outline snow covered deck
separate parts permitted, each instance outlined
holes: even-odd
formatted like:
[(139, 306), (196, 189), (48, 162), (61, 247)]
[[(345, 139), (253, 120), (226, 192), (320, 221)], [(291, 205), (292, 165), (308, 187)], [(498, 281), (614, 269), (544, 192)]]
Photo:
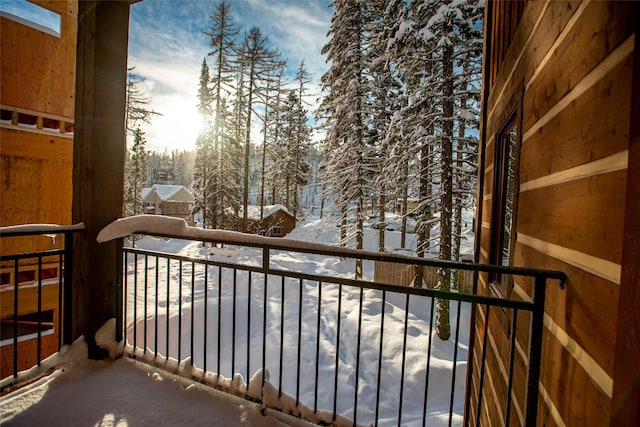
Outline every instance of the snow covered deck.
[(37, 425), (60, 426), (140, 426), (161, 425), (218, 426), (222, 427), (237, 426), (273, 427), (286, 426), (309, 426), (305, 422), (274, 411), (262, 411), (258, 404), (238, 398), (184, 378), (127, 358), (122, 358), (115, 361), (92, 361), (84, 358), (71, 368), (67, 367), (65, 371), (60, 370), (0, 399), (0, 426), (33, 426)]

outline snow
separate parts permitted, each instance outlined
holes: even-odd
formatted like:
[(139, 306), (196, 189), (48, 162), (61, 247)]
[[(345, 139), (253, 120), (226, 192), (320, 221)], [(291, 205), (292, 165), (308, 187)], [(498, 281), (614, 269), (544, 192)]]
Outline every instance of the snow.
[[(271, 427), (308, 425), (302, 421), (269, 411), (264, 416), (259, 405), (229, 395), (175, 375), (123, 357), (115, 361), (96, 361), (87, 359), (87, 346), (82, 337), (45, 361), (46, 370), (54, 366), (58, 369), (54, 373), (24, 387), (0, 399), (0, 426), (28, 426), (45, 424), (49, 426), (89, 425), (110, 426), (145, 425), (236, 426), (260, 426)], [(99, 335), (114, 336), (115, 318), (104, 325), (96, 335), (96, 341), (100, 343)], [(112, 339), (108, 343), (110, 353), (114, 343)]]
[[(132, 217), (122, 218), (110, 224), (100, 231), (96, 239), (100, 243), (134, 234), (166, 235), (193, 240), (192, 244), (197, 246), (199, 241), (206, 240), (210, 241), (258, 247), (268, 245), (284, 250), (299, 251), (314, 251), (329, 254), (358, 256), (367, 255), (379, 255), (375, 250), (375, 236), (368, 240), (372, 243), (365, 247), (365, 251), (347, 248), (337, 247), (338, 242), (335, 227), (328, 225), (329, 221), (325, 221), (309, 228), (301, 224), (294, 229), (293, 233), (284, 238), (275, 238), (224, 230), (205, 229), (188, 226), (184, 219), (157, 215), (138, 215)], [(314, 236), (328, 229), (331, 230), (329, 237), (321, 240)], [(255, 258), (255, 252), (249, 252), (248, 257)], [(313, 235), (312, 236), (302, 235), (306, 230)], [(171, 252), (171, 248), (161, 252)], [(155, 246), (153, 250), (161, 250)], [(315, 224), (312, 220), (310, 224)]]
[(460, 118), (460, 119), (467, 120), (474, 120), (476, 116), (474, 112), (468, 109), (464, 109), (462, 108), (458, 110), (458, 114)]
[[(278, 204), (273, 205), (265, 205), (263, 208), (262, 217), (265, 218), (276, 212), (280, 210), (284, 211), (286, 213), (290, 214), (285, 206)], [(254, 220), (260, 220), (261, 216), (260, 213), (261, 209), (261, 205), (249, 205), (247, 208), (247, 218)], [(241, 217), (243, 214), (243, 208), (241, 207), (238, 215)]]
[(19, 233), (38, 233), (59, 234), (68, 231), (78, 231), (86, 229), (84, 223), (79, 223), (74, 225), (66, 225), (68, 226), (53, 224), (26, 224), (0, 227), (0, 234)]
[(96, 332), (95, 337), (96, 344), (100, 347), (107, 350), (109, 354), (109, 358), (113, 360), (118, 356), (122, 354), (122, 345), (115, 341), (116, 319), (110, 319)]
[(165, 201), (172, 200), (172, 197), (181, 190), (189, 191), (184, 186), (180, 185), (156, 184), (149, 188), (142, 188), (141, 195), (143, 199), (147, 198), (151, 192), (155, 192), (160, 199)]
[[(451, 335), (460, 334), (455, 361), (453, 341), (440, 341), (432, 327), (429, 298), (414, 295), (408, 300), (403, 294), (388, 292), (384, 298), (381, 291), (307, 282), (286, 286), (287, 299), (282, 301), (280, 279), (265, 281), (262, 275), (253, 275), (251, 295), (246, 285), (246, 272), (237, 271), (239, 287), (231, 289), (231, 271), (222, 272), (222, 300), (218, 301), (217, 268), (208, 269), (208, 299), (203, 298), (204, 268), (197, 268), (192, 272), (186, 262), (181, 275), (189, 282), (192, 273), (196, 284), (193, 295), (178, 295), (176, 290), (160, 286), (157, 297), (149, 297), (147, 308), (158, 305), (158, 315), (143, 319), (144, 298), (130, 290), (126, 299), (127, 344), (114, 342), (115, 320), (110, 321), (96, 333), (96, 341), (113, 358), (124, 352), (162, 369), (152, 368), (123, 358), (113, 362), (90, 360), (66, 357), (43, 365), (65, 369), (29, 387), (42, 396), (36, 404), (31, 395), (1, 402), (0, 418), (3, 425), (30, 425), (41, 419), (60, 420), (60, 426), (71, 420), (80, 425), (145, 425), (161, 419), (167, 424), (222, 425), (282, 425), (282, 419), (262, 415), (258, 406), (243, 400), (228, 406), (229, 399), (203, 385), (190, 383), (172, 374), (195, 379), (239, 396), (261, 399), (267, 407), (279, 408), (313, 421), (332, 422), (334, 397), (336, 400), (336, 425), (351, 425), (356, 388), (358, 397), (357, 423), (365, 425), (375, 422), (376, 388), (380, 384), (379, 425), (395, 424), (401, 409), (403, 425), (421, 425), (425, 390), (428, 385), (427, 426), (449, 425), (449, 401), (453, 381), (455, 398), (452, 423), (460, 426), (462, 419), (470, 305), (451, 303)], [(283, 240), (232, 232), (191, 228), (181, 219), (152, 215), (126, 218), (109, 225), (99, 234), (98, 241), (106, 241), (136, 232), (164, 233), (189, 239), (143, 237), (135, 243), (140, 248), (180, 255), (244, 264), (261, 265), (261, 249), (229, 245), (223, 248), (202, 246), (201, 238), (250, 244), (277, 242), (286, 249), (271, 252), (270, 265), (274, 269), (347, 277), (353, 274), (353, 259), (292, 252), (286, 248), (330, 248), (338, 243), (339, 231), (330, 218), (306, 220)], [(159, 277), (179, 277), (178, 263), (149, 261), (149, 278), (157, 272)], [(225, 351), (218, 362), (216, 337), (218, 309), (224, 322), (220, 325), (222, 349), (230, 349), (235, 336), (235, 361)], [(378, 231), (371, 228), (365, 229), (365, 249), (374, 250)], [(400, 233), (387, 230), (387, 245), (398, 247)], [(182, 317), (182, 359), (178, 360), (177, 329)], [(203, 339), (204, 307), (209, 309), (209, 335)], [(191, 327), (196, 337), (193, 355), (186, 354)], [(127, 259), (128, 283), (133, 283), (134, 257)], [(373, 263), (365, 263), (365, 278), (372, 279)], [(300, 348), (298, 344), (298, 315), (302, 320)], [(280, 371), (278, 355), (282, 349), (284, 370)], [(67, 420), (60, 413), (60, 407), (69, 408)], [(132, 348), (134, 323), (138, 348)], [(333, 394), (337, 368), (338, 395)], [(264, 350), (267, 355), (263, 371), (261, 356)], [(425, 356), (430, 347), (432, 353), (427, 366)], [(316, 387), (318, 412), (313, 411)], [(150, 331), (145, 345), (142, 329)], [(207, 372), (203, 371), (205, 349), (207, 356)], [(461, 320), (459, 326), (454, 321), (459, 310)], [(220, 362), (220, 374), (211, 373)], [(358, 329), (362, 340), (357, 353)], [(318, 360), (315, 355), (316, 341), (320, 349)], [(167, 329), (171, 330), (167, 355)], [(140, 258), (137, 266), (142, 267), (146, 261)], [(455, 382), (450, 375), (455, 365)], [(405, 389), (400, 395), (400, 378)], [(410, 234), (406, 242), (416, 242)], [(235, 320), (233, 333), (229, 319)], [(284, 347), (279, 347), (282, 331)], [(261, 321), (266, 310), (266, 325)], [(153, 342), (157, 331), (157, 349)], [(335, 347), (340, 344), (339, 359)], [(318, 383), (314, 372), (318, 366)], [(133, 306), (138, 314), (134, 320)]]

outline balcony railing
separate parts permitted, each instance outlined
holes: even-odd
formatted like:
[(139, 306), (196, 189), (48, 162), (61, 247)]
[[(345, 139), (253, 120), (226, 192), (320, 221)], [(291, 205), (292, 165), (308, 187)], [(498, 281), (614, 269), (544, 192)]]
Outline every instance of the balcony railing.
[(59, 350), (63, 345), (71, 343), (71, 281), (73, 241), (73, 234), (84, 229), (84, 225), (63, 226), (43, 224), (0, 227), (2, 254), (0, 258), (0, 294), (1, 308), (0, 312), (1, 334), (0, 338), (2, 391), (15, 385), (19, 372), (40, 364), (47, 357)]
[[(126, 354), (272, 408), (320, 424), (355, 425), (446, 425), (468, 423), (470, 413), (480, 414), (485, 393), (489, 321), (479, 327), (477, 311), (486, 319), (494, 306), (509, 313), (510, 331), (517, 331), (529, 314), (526, 382), (513, 380), (517, 333), (507, 333), (509, 351), (504, 425), (510, 425), (514, 404), (512, 396), (525, 395), (518, 410), (523, 425), (535, 425), (546, 283), (550, 279), (564, 281), (564, 273), (558, 272), (434, 260), (394, 254), (361, 251), (312, 243), (187, 227), (183, 220), (142, 216), (120, 220), (103, 229), (97, 240), (105, 241), (138, 233), (161, 238), (192, 240), (198, 254), (190, 256), (131, 247), (123, 248), (123, 267), (117, 324), (118, 341), (124, 338)], [(375, 262), (395, 263), (423, 269), (436, 269), (446, 278), (456, 271), (484, 272), (533, 278), (533, 300), (510, 300), (472, 293), (402, 286), (377, 282), (371, 273)], [(450, 339), (442, 340), (436, 332), (438, 322), (450, 324)], [(352, 277), (356, 258), (365, 261), (364, 278)], [(467, 362), (479, 354), (479, 365)], [(214, 256), (201, 248), (211, 245)]]

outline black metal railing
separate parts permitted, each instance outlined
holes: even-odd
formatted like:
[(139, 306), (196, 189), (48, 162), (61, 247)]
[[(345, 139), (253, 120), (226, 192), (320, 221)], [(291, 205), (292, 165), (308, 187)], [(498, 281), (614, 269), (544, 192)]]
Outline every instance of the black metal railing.
[[(39, 366), (44, 359), (59, 350), (63, 345), (71, 343), (71, 277), (73, 257), (73, 234), (85, 229), (83, 224), (65, 226), (44, 224), (0, 227), (0, 236), (2, 240), (2, 254), (0, 258), (0, 290), (2, 305), (0, 322), (2, 326), (0, 340), (0, 350), (2, 354), (2, 390), (13, 387), (20, 371)], [(52, 249), (24, 251), (23, 248), (52, 248)], [(63, 238), (63, 243), (55, 242), (59, 237)]]
[[(472, 412), (478, 426), (486, 388), (489, 312), (493, 307), (510, 313), (511, 332), (522, 328), (522, 312), (530, 313), (525, 385), (513, 380), (517, 333), (509, 334), (509, 362), (504, 422), (509, 426), (512, 413), (512, 395), (526, 395), (518, 410), (523, 425), (535, 425), (544, 309), (544, 292), (547, 280), (565, 280), (561, 272), (451, 262), (364, 251), (221, 231), (196, 229), (167, 218), (163, 224), (147, 224), (139, 218), (121, 220), (101, 240), (137, 233), (173, 240), (154, 240), (156, 246), (177, 245), (168, 251), (124, 247), (121, 297), (117, 330), (125, 340), (127, 354), (289, 414), (320, 424), (376, 425), (446, 425), (468, 423)], [(481, 295), (380, 283), (372, 277), (352, 278), (356, 259), (365, 260), (365, 271), (373, 271), (371, 263), (390, 262), (449, 272), (457, 270), (514, 275), (533, 278), (533, 300), (510, 300)], [(449, 322), (451, 336), (445, 341), (438, 336), (438, 322)], [(468, 363), (474, 354), (479, 355), (479, 362)], [(482, 315), (484, 326), (477, 321)], [(511, 390), (518, 385), (524, 390)]]

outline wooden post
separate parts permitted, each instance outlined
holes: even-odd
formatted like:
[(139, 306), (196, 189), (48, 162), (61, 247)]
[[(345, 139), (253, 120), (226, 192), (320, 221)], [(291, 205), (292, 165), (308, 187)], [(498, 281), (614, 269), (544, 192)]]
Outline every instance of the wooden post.
[(625, 215), (622, 255), (622, 267), (618, 313), (613, 392), (611, 426), (625, 426), (640, 420), (640, 369), (638, 363), (638, 350), (640, 343), (640, 268), (638, 261), (640, 254), (640, 218), (637, 214), (640, 210), (640, 122), (638, 118), (640, 114), (640, 5), (635, 3), (635, 43), (631, 100), (631, 115)]
[(83, 334), (88, 344), (90, 358), (101, 358), (107, 353), (96, 346), (94, 334), (108, 319), (116, 317), (116, 283), (117, 249), (121, 242), (97, 244), (96, 236), (103, 227), (122, 215), (124, 156), (126, 146), (124, 117), (127, 61), (129, 14), (129, 1), (79, 1), (76, 82), (75, 129), (73, 172), (73, 192), (72, 213), (73, 223), (84, 222), (87, 228), (85, 233), (78, 237), (74, 249), (72, 308), (72, 334), (74, 339)]

